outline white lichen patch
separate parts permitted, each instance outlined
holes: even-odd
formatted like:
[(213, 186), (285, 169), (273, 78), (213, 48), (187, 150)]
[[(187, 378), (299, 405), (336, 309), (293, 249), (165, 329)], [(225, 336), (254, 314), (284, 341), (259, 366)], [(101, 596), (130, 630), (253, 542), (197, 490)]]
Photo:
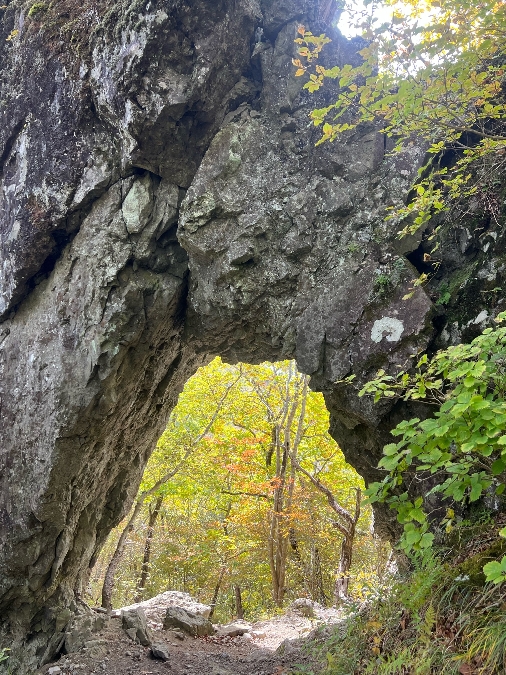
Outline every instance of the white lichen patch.
[(371, 339), (378, 344), (385, 337), (388, 342), (397, 342), (400, 338), (404, 330), (404, 323), (398, 319), (391, 317), (384, 317), (375, 321), (371, 331)]

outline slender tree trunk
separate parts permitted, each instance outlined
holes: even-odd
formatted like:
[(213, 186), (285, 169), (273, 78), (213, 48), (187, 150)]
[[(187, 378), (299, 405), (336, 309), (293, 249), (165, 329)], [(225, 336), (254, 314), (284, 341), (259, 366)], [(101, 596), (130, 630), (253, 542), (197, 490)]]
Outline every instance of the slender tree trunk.
[[(276, 456), (276, 469), (275, 482), (268, 548), (269, 562), (271, 571), (273, 599), (277, 606), (282, 607), (286, 590), (285, 585), (289, 545), (289, 535), (288, 518), (292, 504), (296, 472), (296, 460), (298, 448), (302, 439), (309, 378), (304, 375), (297, 381), (294, 394), (290, 394), (290, 384), (293, 374), (290, 366), (289, 376), (287, 380), (283, 410), (279, 421), (276, 425), (276, 431), (273, 435), (273, 443)], [(295, 434), (293, 432), (293, 424), (298, 410), (298, 419)]]
[(311, 575), (312, 599), (319, 603), (325, 607), (327, 603), (327, 599), (324, 588), (320, 553), (318, 547), (314, 544), (311, 545)]
[(210, 620), (214, 613), (222, 583), (226, 570), (226, 566), (222, 565), (220, 569), (219, 577), (214, 590), (212, 599), (210, 605), (211, 609), (209, 615)]
[(134, 601), (136, 603), (141, 602), (149, 574), (152, 545), (155, 524), (159, 514), (163, 501), (163, 497), (161, 494), (157, 499), (153, 508), (150, 512), (146, 536), (141, 574), (137, 586), (137, 592)]
[(356, 489), (356, 497), (354, 514), (352, 514), (339, 504), (331, 490), (322, 483), (317, 477), (312, 475), (296, 462), (296, 468), (311, 481), (316, 488), (326, 496), (328, 504), (341, 520), (337, 520), (333, 522), (334, 527), (340, 532), (343, 537), (340, 559), (336, 582), (334, 592), (334, 598), (336, 605), (343, 599), (348, 598), (349, 572), (352, 562), (353, 546), (356, 526), (360, 516), (361, 508), (361, 493), (360, 489)]
[(312, 599), (314, 599), (310, 575), (300, 553), (295, 530), (292, 526), (289, 530), (289, 541), (293, 556), (299, 570), (299, 582), (302, 587), (304, 587), (306, 591)]
[(241, 590), (240, 586), (236, 585), (235, 588), (235, 598), (236, 612), (237, 618), (241, 620), (244, 619), (244, 612), (242, 603), (242, 599)]
[(336, 605), (349, 597), (349, 572), (351, 568), (353, 551), (353, 547), (354, 531), (350, 535), (344, 537), (341, 544), (340, 559), (334, 591), (334, 601)]
[(114, 588), (115, 573), (122, 559), (128, 536), (132, 530), (143, 505), (143, 501), (137, 501), (131, 516), (121, 534), (117, 544), (116, 548), (107, 568), (102, 589), (102, 606), (109, 611), (112, 609), (112, 595)]

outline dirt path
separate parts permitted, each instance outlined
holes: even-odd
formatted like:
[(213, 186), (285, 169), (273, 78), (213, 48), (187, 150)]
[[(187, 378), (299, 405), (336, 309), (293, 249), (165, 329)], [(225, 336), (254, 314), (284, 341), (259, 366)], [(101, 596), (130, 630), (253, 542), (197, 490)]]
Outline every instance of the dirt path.
[(203, 638), (197, 638), (174, 631), (162, 629), (156, 612), (151, 613), (149, 622), (153, 636), (153, 644), (163, 643), (168, 657), (166, 661), (154, 659), (150, 648), (135, 643), (124, 633), (120, 616), (107, 618), (101, 631), (93, 635), (93, 639), (77, 652), (63, 656), (57, 661), (44, 667), (38, 673), (56, 675), (271, 675), (289, 675), (300, 671), (299, 666), (310, 666), (310, 658), (305, 647), (308, 636), (315, 627), (323, 623), (339, 621), (334, 610), (325, 610), (329, 616), (307, 618), (295, 609), (281, 616), (253, 624), (247, 635), (235, 637), (211, 636)]

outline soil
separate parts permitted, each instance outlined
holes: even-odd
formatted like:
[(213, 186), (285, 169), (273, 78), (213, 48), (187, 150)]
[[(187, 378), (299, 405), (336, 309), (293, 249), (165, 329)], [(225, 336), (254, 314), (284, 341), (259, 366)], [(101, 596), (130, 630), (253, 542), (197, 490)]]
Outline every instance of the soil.
[(251, 625), (251, 632), (244, 636), (232, 637), (213, 636), (198, 638), (182, 634), (178, 631), (163, 630), (157, 621), (150, 621), (154, 644), (163, 643), (167, 650), (169, 658), (166, 662), (153, 658), (150, 647), (144, 647), (132, 641), (122, 629), (121, 617), (110, 616), (104, 629), (94, 636), (93, 644), (79, 652), (61, 656), (58, 660), (45, 666), (37, 673), (47, 675), (51, 668), (59, 667), (61, 675), (287, 675), (306, 672), (317, 666), (308, 647), (315, 642), (315, 627), (340, 621), (336, 610), (323, 610), (318, 617), (308, 618), (296, 610), (289, 610), (286, 614)]

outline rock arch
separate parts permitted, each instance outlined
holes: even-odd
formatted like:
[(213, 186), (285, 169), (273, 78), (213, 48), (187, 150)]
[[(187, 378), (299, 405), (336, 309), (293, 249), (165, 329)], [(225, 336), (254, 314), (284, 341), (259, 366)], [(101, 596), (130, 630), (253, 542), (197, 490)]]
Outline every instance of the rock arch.
[[(111, 528), (121, 519), (134, 496), (145, 464), (184, 383), (200, 365), (218, 353), (230, 361), (296, 358), (299, 369), (312, 375), (312, 386), (325, 392), (333, 433), (353, 465), (370, 480), (380, 451), (398, 411), (389, 404), (373, 406), (336, 382), (354, 371), (360, 381), (426, 347), (434, 332), (432, 302), (420, 287), (409, 304), (401, 301), (415, 275), (382, 219), (385, 206), (405, 193), (422, 158), (419, 148), (394, 161), (384, 157), (383, 139), (370, 127), (331, 145), (315, 148), (317, 132), (308, 125), (308, 112), (325, 98), (310, 98), (292, 72), (293, 41), (299, 21), (320, 29), (332, 6), (325, 0), (220, 0), (211, 11), (206, 0), (165, 0), (115, 5), (85, 29), (94, 38), (77, 54), (56, 39), (44, 23), (28, 17), (20, 2), (13, 0), (0, 17), (0, 70), (3, 126), (0, 130), (1, 285), (0, 362), (1, 429), (0, 502), (0, 608), (2, 644), (13, 645), (20, 673), (48, 659), (57, 650), (71, 613), (79, 608), (81, 590), (91, 564)], [(357, 45), (335, 33), (326, 58), (332, 63), (356, 59)], [(12, 30), (19, 30), (16, 40), (5, 41)]]

